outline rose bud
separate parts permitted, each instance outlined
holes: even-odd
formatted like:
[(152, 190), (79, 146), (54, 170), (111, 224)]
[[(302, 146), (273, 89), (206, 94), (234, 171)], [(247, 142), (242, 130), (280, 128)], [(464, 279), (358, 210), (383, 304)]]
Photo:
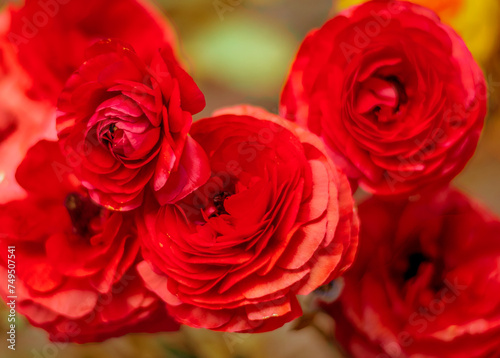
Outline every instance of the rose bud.
[(375, 0), (346, 10), (306, 37), (293, 64), (281, 98), (281, 115), (306, 127), (324, 139), (334, 161), (344, 169), (349, 178), (359, 181), (360, 186), (368, 192), (381, 195), (411, 195), (420, 191), (447, 185), (464, 167), (475, 151), (485, 117), (487, 98), (484, 76), (461, 38), (449, 27), (441, 23), (437, 15), (430, 10), (410, 2)]
[(205, 105), (204, 96), (189, 75), (170, 59), (168, 53), (159, 50), (148, 67), (143, 63), (131, 47), (119, 41), (108, 40), (99, 42), (88, 50), (86, 62), (70, 77), (59, 100), (58, 109), (57, 128), (63, 151), (68, 156), (67, 165), (74, 167), (93, 200), (113, 210), (131, 210), (142, 204), (145, 188), (150, 187), (159, 201), (163, 204), (181, 199), (208, 180), (209, 172), (206, 156), (201, 148), (188, 134), (194, 113), (201, 111)]
[[(27, 198), (0, 205), (0, 276), (5, 284), (0, 285), (0, 293), (5, 302), (9, 302), (9, 296), (16, 296), (16, 311), (24, 316), (35, 326), (45, 329), (53, 341), (85, 343), (99, 341), (133, 332), (153, 332), (178, 330), (178, 325), (166, 312), (165, 304), (154, 294), (146, 289), (136, 270), (136, 266), (141, 259), (139, 241), (132, 214), (109, 211), (93, 202), (87, 192), (74, 175), (59, 170), (65, 161), (56, 142), (41, 141), (29, 150), (16, 175), (20, 184), (27, 192)], [(8, 271), (14, 275), (12, 286), (7, 285)]]
[(497, 356), (500, 349), (500, 302), (499, 298), (500, 286), (500, 220), (455, 190), (446, 190), (436, 193), (430, 193), (416, 201), (402, 201), (388, 202), (374, 197), (359, 206), (361, 226), (359, 253), (353, 266), (344, 277), (345, 287), (338, 301), (326, 307), (336, 321), (336, 338), (353, 357), (365, 358), (396, 357), (424, 357), (447, 358), (470, 357), (477, 358)]
[(193, 124), (191, 134), (200, 144), (208, 155), (212, 174), (207, 183), (179, 202), (161, 207), (153, 200), (147, 201), (138, 215), (139, 231), (143, 243), (145, 260), (138, 268), (148, 287), (167, 302), (170, 314), (180, 322), (195, 327), (202, 327), (220, 331), (247, 332), (262, 332), (272, 330), (303, 314), (295, 295), (305, 295), (342, 274), (351, 265), (357, 246), (358, 222), (348, 181), (329, 159), (319, 138), (307, 131), (262, 109), (244, 106), (219, 111), (214, 117), (203, 119)]

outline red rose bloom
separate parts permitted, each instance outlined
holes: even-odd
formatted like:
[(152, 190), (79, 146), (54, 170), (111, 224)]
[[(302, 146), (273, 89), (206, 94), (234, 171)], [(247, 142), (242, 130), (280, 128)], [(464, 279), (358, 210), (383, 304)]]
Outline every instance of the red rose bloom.
[(204, 96), (189, 75), (170, 59), (167, 52), (159, 51), (154, 57), (149, 67), (144, 64), (131, 47), (120, 42), (110, 40), (99, 42), (88, 50), (87, 59), (68, 81), (58, 103), (57, 129), (63, 150), (68, 156), (67, 164), (76, 168), (85, 187), (89, 189), (90, 195), (96, 202), (114, 210), (128, 210), (138, 207), (142, 202), (145, 188), (150, 184), (158, 200), (163, 204), (181, 199), (206, 181), (209, 175), (206, 157), (199, 145), (188, 135), (192, 120), (192, 115), (202, 110), (205, 104)]
[(359, 206), (359, 215), (362, 223), (360, 249), (354, 265), (344, 277), (346, 285), (338, 301), (327, 308), (337, 322), (336, 337), (353, 356), (362, 358), (405, 357), (462, 358), (497, 357), (500, 350), (500, 240), (500, 221), (457, 191), (446, 190), (423, 198), (417, 201), (385, 202), (379, 199), (371, 199)]
[(386, 195), (409, 194), (431, 186), (445, 185), (461, 171), (475, 150), (486, 112), (486, 87), (483, 75), (461, 38), (450, 28), (440, 22), (438, 16), (427, 9), (409, 2), (374, 0), (350, 9), (330, 20), (321, 28), (309, 34), (300, 48), (283, 91), (281, 101), (281, 113), (285, 117), (307, 127), (323, 138), (335, 162), (344, 169), (349, 177), (357, 180), (364, 189), (375, 194)]
[(28, 149), (41, 139), (55, 140), (57, 136), (55, 129), (55, 105), (66, 80), (83, 63), (85, 50), (99, 39), (118, 38), (133, 44), (139, 56), (148, 63), (160, 48), (168, 49), (177, 47), (175, 33), (165, 17), (145, 0), (25, 0), (13, 5), (11, 1), (9, 7), (0, 13), (0, 96), (5, 99), (0, 106), (0, 180), (0, 204), (23, 196), (23, 191), (15, 181), (15, 170), (25, 156)]
[(15, 292), (18, 312), (26, 316), (31, 323), (48, 331), (52, 340), (81, 342), (98, 341), (132, 332), (151, 332), (175, 330), (179, 326), (166, 314), (165, 304), (154, 294), (146, 289), (136, 270), (136, 265), (140, 259), (139, 242), (136, 229), (131, 214), (111, 212), (93, 203), (74, 175), (57, 169), (64, 159), (56, 142), (41, 141), (30, 150), (17, 172), (18, 181), (28, 193), (28, 198), (0, 205), (0, 244), (2, 251), (0, 262), (0, 275), (5, 283), (0, 288), (1, 297), (7, 302), (12, 294), (7, 287), (8, 270), (13, 269), (8, 257), (8, 247), (14, 246)]
[(357, 244), (358, 225), (348, 180), (329, 160), (319, 138), (295, 125), (260, 109), (243, 106), (219, 112), (217, 116), (195, 122), (190, 133), (208, 153), (212, 175), (206, 184), (178, 203), (160, 207), (153, 201), (146, 203), (139, 227), (146, 258), (152, 267), (144, 262), (138, 269), (148, 286), (168, 303), (171, 315), (184, 324), (221, 331), (260, 332), (272, 330), (301, 315), (301, 309), (296, 298), (296, 294), (306, 294), (343, 273), (351, 265)]
[(29, 93), (35, 99), (48, 99), (55, 104), (65, 82), (84, 60), (85, 50), (94, 43), (102, 39), (117, 38), (132, 44), (143, 61), (150, 61), (159, 48), (172, 50), (176, 45), (176, 36), (167, 19), (146, 0), (25, 0), (22, 7), (11, 6), (9, 13), (11, 21), (6, 37), (17, 49), (20, 63), (27, 72), (34, 80)]

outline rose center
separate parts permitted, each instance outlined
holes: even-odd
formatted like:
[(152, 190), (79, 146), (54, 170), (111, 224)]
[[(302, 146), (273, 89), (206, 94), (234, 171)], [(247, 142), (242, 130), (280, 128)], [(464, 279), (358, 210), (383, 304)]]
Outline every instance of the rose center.
[(109, 125), (103, 136), (103, 139), (108, 143), (112, 143), (115, 137), (115, 134), (118, 128), (117, 127), (115, 123)]
[(225, 191), (218, 194), (213, 197), (213, 203), (215, 210), (210, 216), (211, 217), (219, 216), (224, 214), (228, 214), (224, 207), (224, 202), (227, 198), (231, 196), (231, 193)]
[(116, 123), (111, 123), (99, 129), (99, 139), (101, 143), (107, 147), (112, 151), (116, 145), (116, 141), (115, 138), (117, 137), (119, 128), (117, 127)]
[(425, 262), (428, 262), (429, 260), (425, 255), (419, 252), (418, 253), (414, 253), (408, 256), (408, 266), (406, 270), (403, 275), (404, 280), (407, 281), (411, 279), (417, 275), (421, 264)]
[(403, 85), (396, 76), (391, 76), (382, 78), (378, 77), (371, 77), (360, 84), (356, 102), (356, 109), (358, 113), (371, 117), (381, 123), (388, 123), (396, 120), (401, 111), (401, 107), (409, 101)]
[(77, 193), (71, 193), (67, 195), (64, 204), (69, 215), (72, 223), (74, 233), (81, 237), (88, 239), (100, 231), (102, 212), (103, 214), (103, 208), (94, 203), (89, 197), (85, 197)]
[(114, 134), (117, 129), (117, 126), (114, 124), (112, 124), (111, 126), (110, 124), (109, 131), (111, 138), (114, 138)]

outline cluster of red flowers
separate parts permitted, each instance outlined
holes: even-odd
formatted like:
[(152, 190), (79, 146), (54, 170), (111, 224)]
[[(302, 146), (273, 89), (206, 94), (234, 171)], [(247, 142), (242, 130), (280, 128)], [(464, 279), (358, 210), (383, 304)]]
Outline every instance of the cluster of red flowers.
[[(175, 32), (149, 4), (138, 0), (27, 0), (24, 6), (5, 11), (0, 36), (0, 92), (7, 103), (0, 105), (0, 273), (8, 277), (8, 247), (16, 247), (18, 309), (31, 323), (48, 331), (53, 341), (96, 342), (131, 332), (175, 331), (180, 324), (232, 332), (266, 332), (277, 328), (303, 314), (296, 295), (306, 295), (344, 275), (345, 287), (338, 301), (323, 306), (336, 320), (336, 337), (355, 357), (491, 357), (500, 350), (500, 302), (484, 296), (500, 287), (500, 222), (449, 185), (474, 153), (486, 114), (487, 91), (483, 75), (462, 40), (431, 11), (405, 1), (374, 0), (345, 11), (308, 35), (297, 53), (281, 97), (280, 116), (248, 105), (225, 108), (193, 124), (192, 116), (205, 108), (204, 96), (177, 57)], [(356, 210), (352, 193), (359, 187), (373, 195)], [(0, 294), (7, 301), (8, 289), (0, 284)]]

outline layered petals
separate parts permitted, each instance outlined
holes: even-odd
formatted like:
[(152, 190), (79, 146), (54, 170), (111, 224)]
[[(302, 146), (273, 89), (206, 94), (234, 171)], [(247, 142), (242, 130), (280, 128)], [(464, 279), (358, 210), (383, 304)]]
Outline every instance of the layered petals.
[(127, 211), (142, 205), (145, 190), (150, 188), (163, 205), (181, 199), (208, 180), (209, 172), (206, 156), (195, 141), (188, 137), (193, 114), (204, 107), (204, 97), (189, 75), (170, 59), (168, 51), (159, 51), (154, 55), (150, 66), (146, 66), (130, 45), (114, 40), (103, 40), (87, 50), (87, 60), (68, 80), (58, 102), (57, 130), (63, 150), (74, 163), (75, 168), (84, 186), (89, 189), (92, 199), (109, 209)]
[(446, 189), (423, 196), (417, 200), (384, 201), (378, 198), (370, 199), (359, 207), (360, 219), (363, 223), (360, 235), (360, 248), (356, 262), (344, 277), (345, 287), (338, 301), (324, 307), (337, 320), (336, 338), (355, 357), (374, 358), (382, 355), (392, 357), (415, 357), (442, 358), (473, 357), (478, 358), (496, 356), (500, 348), (498, 337), (500, 330), (500, 303), (499, 299), (500, 281), (499, 269), (500, 257), (500, 220), (462, 194), (453, 189)]
[(207, 154), (212, 175), (206, 184), (175, 204), (161, 207), (153, 200), (147, 200), (138, 220), (146, 260), (138, 269), (149, 288), (159, 295), (168, 305), (169, 312), (180, 322), (192, 326), (222, 331), (245, 332), (265, 332), (281, 326), (302, 314), (296, 295), (308, 293), (339, 276), (351, 265), (357, 245), (358, 223), (350, 188), (346, 176), (336, 168), (328, 157), (320, 139), (309, 132), (262, 109), (248, 106), (240, 106), (219, 111), (213, 117), (200, 120), (193, 125), (191, 134)]
[[(26, 316), (33, 325), (47, 330), (54, 341), (72, 341), (81, 343), (99, 341), (133, 332), (150, 332), (175, 330), (179, 326), (167, 315), (165, 304), (153, 293), (146, 289), (136, 270), (136, 264), (141, 260), (139, 241), (132, 214), (111, 212), (93, 202), (71, 169), (62, 164), (65, 159), (57, 142), (40, 141), (31, 149), (17, 171), (17, 177), (20, 184), (27, 192), (27, 198), (0, 205), (0, 245), (4, 253), (0, 259), (0, 275), (6, 282), (13, 262), (15, 262), (15, 292), (18, 312)], [(0, 290), (3, 299), (7, 302), (12, 294), (5, 284)]]
[(484, 75), (462, 40), (451, 28), (441, 23), (437, 15), (430, 10), (410, 2), (382, 0), (374, 0), (344, 11), (307, 36), (297, 54), (281, 97), (281, 115), (310, 129), (324, 140), (334, 161), (345, 170), (347, 175), (367, 191), (380, 195), (409, 195), (438, 186), (444, 186), (461, 171), (475, 150), (486, 114), (487, 93)]

